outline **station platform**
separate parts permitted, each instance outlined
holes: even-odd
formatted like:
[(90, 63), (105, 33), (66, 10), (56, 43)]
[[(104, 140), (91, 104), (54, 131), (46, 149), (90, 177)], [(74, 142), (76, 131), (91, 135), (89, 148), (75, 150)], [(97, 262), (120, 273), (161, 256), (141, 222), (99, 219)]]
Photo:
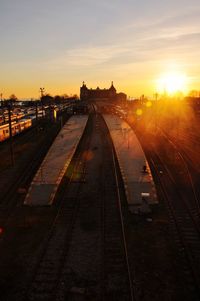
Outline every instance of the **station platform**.
[(77, 115), (71, 117), (68, 121), (63, 127), (57, 136), (54, 142), (48, 152), (34, 177), (27, 194), (24, 203), (26, 205), (34, 206), (43, 205), (51, 205), (52, 203), (59, 185), (69, 165), (78, 144), (85, 128), (88, 119), (88, 115)]
[(158, 203), (155, 187), (150, 169), (144, 153), (140, 144), (133, 130), (124, 120), (117, 116), (108, 114), (104, 114), (103, 116), (106, 122), (110, 132), (116, 152), (120, 168), (124, 183), (125, 191), (130, 211), (137, 214), (142, 213), (147, 213), (151, 211), (150, 206)]

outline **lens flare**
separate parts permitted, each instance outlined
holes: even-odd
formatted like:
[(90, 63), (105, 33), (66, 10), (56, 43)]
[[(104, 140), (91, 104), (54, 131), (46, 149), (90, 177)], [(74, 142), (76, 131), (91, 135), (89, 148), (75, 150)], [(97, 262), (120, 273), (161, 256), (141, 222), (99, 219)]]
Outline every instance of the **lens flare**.
[(152, 106), (152, 102), (151, 101), (147, 101), (146, 103), (146, 107), (149, 108)]
[(141, 116), (143, 113), (142, 109), (137, 109), (136, 111), (136, 115), (139, 116)]

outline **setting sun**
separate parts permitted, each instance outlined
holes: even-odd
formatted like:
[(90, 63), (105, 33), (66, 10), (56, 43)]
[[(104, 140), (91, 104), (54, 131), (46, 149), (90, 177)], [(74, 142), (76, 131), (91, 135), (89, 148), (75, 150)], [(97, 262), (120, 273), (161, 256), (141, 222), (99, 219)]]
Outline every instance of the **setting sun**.
[(170, 94), (172, 94), (178, 92), (184, 92), (187, 90), (187, 86), (188, 80), (186, 75), (182, 73), (174, 72), (170, 73), (167, 73), (161, 76), (157, 81), (157, 90), (162, 93), (162, 92), (166, 92)]

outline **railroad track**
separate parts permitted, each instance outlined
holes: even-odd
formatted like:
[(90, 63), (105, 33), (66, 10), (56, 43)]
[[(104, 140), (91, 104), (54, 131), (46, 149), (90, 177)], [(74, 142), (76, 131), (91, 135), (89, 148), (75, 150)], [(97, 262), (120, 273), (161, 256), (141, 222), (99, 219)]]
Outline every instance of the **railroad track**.
[(13, 182), (10, 186), (6, 187), (5, 191), (2, 192), (0, 205), (3, 206), (7, 204), (8, 204), (9, 200), (15, 195), (17, 188), (22, 187), (25, 185), (27, 179), (29, 179), (33, 174), (33, 172), (36, 167), (44, 156), (47, 151), (52, 143), (59, 130), (60, 129), (55, 129), (54, 134), (50, 137), (46, 137), (45, 141), (41, 141), (39, 145), (38, 146), (38, 150), (34, 157), (33, 157), (31, 161), (26, 162), (26, 164), (23, 169), (16, 178), (14, 184)]
[[(134, 276), (130, 266), (129, 259), (123, 216), (120, 186), (120, 179), (118, 175), (119, 171), (115, 152), (114, 151), (114, 147), (112, 143), (110, 143), (110, 148), (112, 149), (111, 158), (104, 154), (104, 165), (102, 169), (102, 201), (103, 199), (102, 208), (103, 253), (104, 263), (103, 277), (104, 275), (103, 284), (104, 289), (103, 291), (102, 300), (137, 300), (137, 296)], [(113, 180), (112, 184), (108, 182), (105, 173), (106, 167), (110, 166), (110, 176)], [(117, 287), (114, 298), (108, 293), (112, 286)], [(107, 130), (107, 135), (110, 136), (108, 129)]]
[[(8, 203), (9, 199), (11, 199), (16, 193), (17, 188), (22, 187), (27, 184), (26, 178), (28, 179), (33, 175), (33, 171), (35, 166), (39, 165), (39, 164), (51, 145), (58, 133), (60, 129), (60, 124), (55, 124), (50, 131), (48, 125), (43, 125), (40, 122), (39, 126), (43, 126), (45, 133), (44, 137), (38, 142), (37, 148), (34, 149), (34, 153), (32, 158), (28, 157), (16, 163), (17, 172), (15, 170), (15, 166), (12, 168), (16, 174), (15, 179), (10, 185), (6, 185), (5, 189), (1, 191), (0, 202), (0, 206)], [(22, 136), (16, 137), (15, 144), (16, 142), (17, 147), (23, 147), (24, 144), (29, 143), (33, 139), (38, 139), (37, 130), (36, 125), (34, 129), (29, 129), (26, 133), (22, 133)], [(64, 115), (64, 124), (70, 116), (68, 115)], [(33, 136), (33, 132), (35, 132), (35, 136)]]
[[(199, 185), (197, 181), (199, 172), (196, 165), (191, 161), (191, 157), (188, 155), (187, 148), (181, 144), (177, 142), (176, 137), (170, 136), (166, 131), (161, 128), (157, 127), (157, 133), (153, 135), (153, 139), (155, 139), (155, 144), (160, 143), (161, 148), (160, 150), (167, 159), (169, 161), (175, 166), (173, 172), (177, 182), (179, 181), (180, 184), (185, 182), (185, 187), (188, 186), (188, 190), (185, 189), (188, 201), (186, 200), (189, 208), (190, 206), (191, 213), (199, 224), (200, 212), (200, 192)], [(140, 140), (142, 145), (144, 143), (140, 137), (141, 133), (137, 132), (137, 128), (136, 130), (139, 141)], [(150, 143), (144, 147), (146, 153), (149, 147)], [(156, 151), (154, 145), (152, 145), (152, 151)], [(127, 120), (127, 121), (132, 128), (134, 126)], [(166, 146), (165, 147), (163, 152), (162, 146)], [(161, 138), (163, 140), (163, 144), (162, 142)]]
[[(184, 278), (187, 282), (187, 286), (191, 293), (191, 300), (199, 300), (200, 296), (200, 231), (199, 226), (196, 221), (190, 209), (187, 204), (187, 200), (185, 200), (184, 196), (177, 185), (175, 180), (165, 164), (162, 160), (158, 154), (150, 154), (150, 165), (157, 181), (157, 188), (160, 192), (163, 198), (168, 209), (170, 221), (171, 228), (174, 235), (174, 238), (180, 254), (180, 267), (184, 274)], [(163, 171), (161, 176), (160, 171)]]
[(175, 137), (170, 137), (165, 131), (161, 130), (160, 131), (160, 132), (163, 138), (167, 141), (168, 145), (172, 148), (172, 152), (176, 157), (174, 161), (174, 163), (176, 166), (179, 173), (178, 177), (182, 178), (185, 177), (185, 182), (188, 183), (190, 188), (188, 194), (188, 205), (191, 209), (192, 213), (194, 217), (198, 221), (199, 221), (200, 213), (200, 201), (199, 196), (200, 198), (198, 183), (198, 181), (196, 185), (195, 181), (199, 178), (199, 173), (195, 170), (196, 166), (191, 163), (191, 159), (189, 155), (188, 154), (187, 149), (185, 149), (184, 145), (177, 143)]
[[(165, 154), (159, 153), (155, 146), (150, 142), (146, 145), (146, 139), (142, 140), (140, 136), (137, 136), (143, 146), (148, 159), (160, 198), (164, 200), (165, 205), (168, 210), (168, 215), (173, 236), (178, 250), (179, 258), (179, 268), (182, 272), (185, 284), (187, 288), (186, 290), (191, 292), (190, 296), (191, 300), (199, 300), (200, 296), (200, 230), (198, 209), (199, 207), (199, 202), (194, 185), (190, 169), (184, 155), (181, 151), (180, 147), (175, 145), (173, 140), (171, 141), (166, 133), (165, 138), (168, 144), (170, 144), (171, 149), (170, 154), (178, 156), (173, 161), (174, 166), (166, 159)], [(191, 186), (190, 192), (188, 192), (182, 181), (183, 177)], [(178, 169), (178, 173), (175, 169), (175, 165)], [(190, 194), (192, 194), (192, 198), (188, 198)], [(159, 142), (160, 136), (157, 137)]]
[(56, 197), (59, 204), (58, 212), (47, 237), (43, 243), (43, 247), (27, 286), (23, 300), (49, 300), (62, 301), (69, 300), (99, 300), (103, 301), (122, 300), (137, 300), (135, 290), (128, 258), (128, 254), (121, 205), (119, 182), (116, 160), (107, 127), (100, 114), (92, 114), (71, 165), (74, 169), (68, 168), (72, 171), (66, 186), (65, 179), (62, 185), (61, 194)]
[[(63, 269), (69, 250), (73, 228), (79, 208), (80, 198), (80, 189), (84, 182), (85, 170), (85, 163), (86, 161), (83, 156), (83, 152), (79, 149), (75, 154), (72, 161), (73, 169), (70, 171), (68, 183), (64, 181), (65, 189), (61, 190), (61, 195), (55, 197), (59, 198), (60, 205), (57, 214), (53, 222), (49, 232), (43, 244), (42, 250), (31, 276), (22, 300), (55, 300), (57, 291), (62, 283)], [(84, 143), (85, 150), (89, 149), (90, 137), (89, 134)], [(69, 189), (66, 196), (66, 186)], [(88, 135), (88, 130), (86, 132)]]
[[(20, 194), (18, 191), (20, 187), (26, 190), (34, 175), (38, 167), (41, 163), (49, 148), (53, 142), (61, 127), (57, 126), (52, 130), (50, 135), (46, 135), (45, 139), (42, 140), (38, 146), (38, 150), (35, 154), (32, 160), (26, 161), (22, 169), (16, 177), (15, 182), (10, 184), (10, 186), (6, 187), (4, 191), (1, 192), (0, 207), (0, 215), (1, 227), (5, 228), (9, 221), (9, 217), (13, 214), (12, 213), (16, 206), (22, 203), (24, 198), (24, 193)], [(30, 136), (27, 137), (30, 139)]]

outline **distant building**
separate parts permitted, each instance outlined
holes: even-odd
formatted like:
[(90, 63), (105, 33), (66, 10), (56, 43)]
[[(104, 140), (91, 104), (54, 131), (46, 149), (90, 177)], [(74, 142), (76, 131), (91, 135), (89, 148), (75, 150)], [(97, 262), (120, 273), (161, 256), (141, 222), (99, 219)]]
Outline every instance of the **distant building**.
[(127, 95), (125, 93), (119, 92), (121, 93), (117, 93), (116, 98), (118, 102), (125, 103), (127, 100)]
[(81, 88), (80, 89), (80, 99), (83, 100), (99, 100), (114, 101), (119, 102), (117, 101), (122, 101), (126, 100), (126, 94), (122, 93), (116, 93), (116, 89), (113, 84), (113, 82), (111, 83), (111, 87), (108, 89), (101, 89), (98, 87), (95, 89), (88, 89), (84, 81), (83, 84)]

